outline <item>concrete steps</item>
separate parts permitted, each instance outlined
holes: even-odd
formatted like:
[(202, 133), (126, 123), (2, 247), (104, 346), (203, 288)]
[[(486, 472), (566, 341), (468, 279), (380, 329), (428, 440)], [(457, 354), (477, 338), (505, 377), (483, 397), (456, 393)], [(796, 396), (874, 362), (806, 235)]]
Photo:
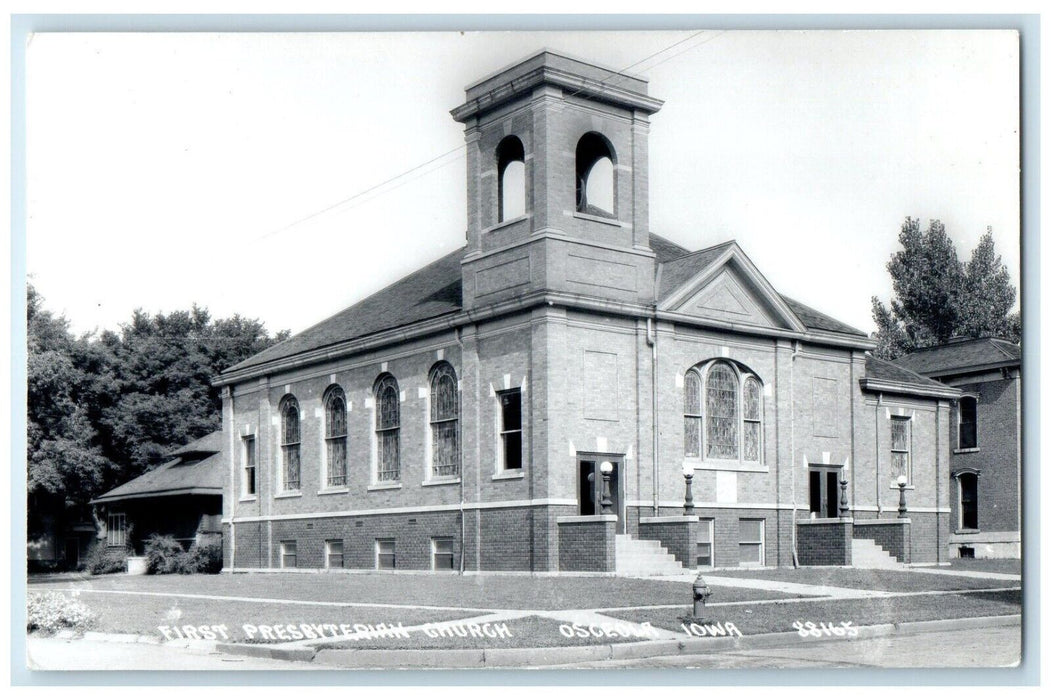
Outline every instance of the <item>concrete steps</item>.
[(626, 534), (618, 534), (615, 541), (616, 551), (616, 574), (630, 576), (673, 575), (687, 573), (686, 569), (656, 540), (640, 540)]
[(873, 540), (864, 539), (852, 539), (852, 565), (857, 568), (882, 569), (902, 569), (907, 568), (881, 547)]

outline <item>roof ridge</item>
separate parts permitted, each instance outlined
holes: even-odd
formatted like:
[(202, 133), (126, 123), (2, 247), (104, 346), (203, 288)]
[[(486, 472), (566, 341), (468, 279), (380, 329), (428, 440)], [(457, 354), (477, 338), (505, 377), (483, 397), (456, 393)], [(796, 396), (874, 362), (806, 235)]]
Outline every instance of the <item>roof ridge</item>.
[(665, 261), (661, 264), (678, 261), (692, 256), (711, 251), (722, 246), (728, 246), (732, 244), (736, 244), (736, 239), (729, 239), (729, 240), (700, 249), (686, 253), (682, 255)]
[(889, 365), (906, 373), (918, 379), (920, 384), (936, 384), (940, 386), (948, 386), (941, 382), (922, 375), (896, 362), (875, 356), (870, 351), (866, 351), (866, 356), (874, 361)]

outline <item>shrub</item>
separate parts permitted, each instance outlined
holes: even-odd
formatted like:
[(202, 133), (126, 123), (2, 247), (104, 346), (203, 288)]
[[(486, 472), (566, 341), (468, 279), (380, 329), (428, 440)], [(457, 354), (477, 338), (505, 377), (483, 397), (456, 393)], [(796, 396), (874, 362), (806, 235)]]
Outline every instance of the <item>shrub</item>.
[(222, 547), (220, 543), (209, 543), (195, 544), (190, 550), (189, 557), (192, 561), (192, 570), (184, 573), (196, 573), (219, 574), (222, 568)]
[(186, 565), (186, 553), (179, 542), (169, 535), (162, 535), (154, 534), (144, 542), (144, 552), (147, 559), (147, 574), (166, 574), (180, 572)]
[(62, 629), (71, 629), (75, 631), (82, 631), (87, 628), (94, 622), (95, 614), (79, 600), (78, 592), (74, 592), (68, 597), (56, 591), (50, 591), (43, 593), (29, 593), (27, 600), (27, 632), (39, 631), (50, 634)]
[(85, 567), (91, 574), (97, 575), (127, 571), (127, 550), (123, 548), (108, 548), (99, 544), (91, 553), (87, 559)]

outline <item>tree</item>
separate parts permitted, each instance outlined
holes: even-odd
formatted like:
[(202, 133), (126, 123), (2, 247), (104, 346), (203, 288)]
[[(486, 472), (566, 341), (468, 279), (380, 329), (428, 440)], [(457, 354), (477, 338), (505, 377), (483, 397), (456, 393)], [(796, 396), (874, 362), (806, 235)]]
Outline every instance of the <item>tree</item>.
[(907, 218), (898, 237), (903, 249), (892, 255), (886, 269), (891, 275), (894, 294), (889, 309), (876, 297), (872, 298), (873, 316), (877, 329), (873, 337), (877, 342), (876, 355), (890, 360), (918, 349), (944, 343), (956, 336), (979, 337), (993, 336), (1004, 337), (1017, 342), (1020, 337), (1020, 318), (1009, 313), (1017, 296), (1007, 270), (995, 252), (991, 229), (987, 231), (965, 266), (959, 261), (954, 244), (940, 221), (932, 220), (925, 232), (917, 219)]

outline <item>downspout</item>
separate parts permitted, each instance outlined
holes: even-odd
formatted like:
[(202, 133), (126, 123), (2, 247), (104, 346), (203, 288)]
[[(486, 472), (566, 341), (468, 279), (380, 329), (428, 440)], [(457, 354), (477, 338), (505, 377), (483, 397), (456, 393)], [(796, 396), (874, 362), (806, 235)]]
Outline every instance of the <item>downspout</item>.
[[(462, 439), (459, 439), (460, 447), (459, 451), (460, 497), (459, 507), (461, 538), (461, 553), (459, 565), (459, 572), (462, 576), (465, 571), (465, 552), (466, 534), (465, 511), (465, 488), (464, 484), (465, 478)], [(460, 351), (461, 381), (464, 365), (464, 349), (461, 335), (463, 329), (458, 326), (455, 330), (455, 340)], [(462, 415), (462, 382), (461, 387), (457, 393), (460, 409), (457, 414)], [(462, 419), (459, 426), (462, 437)]]
[(651, 349), (651, 362), (652, 366), (651, 383), (651, 399), (653, 455), (653, 517), (659, 517), (659, 457), (658, 408), (657, 377), (658, 362), (656, 328), (656, 306), (654, 305), (653, 318), (647, 318), (646, 329), (646, 340)]
[(880, 451), (879, 428), (879, 412), (882, 405), (882, 392), (877, 394), (877, 402), (874, 413), (874, 432), (876, 477), (876, 492), (877, 520), (881, 517), (883, 512), (882, 505), (880, 471)]
[(797, 501), (796, 484), (797, 480), (796, 465), (795, 433), (794, 429), (795, 401), (794, 364), (799, 351), (799, 341), (793, 341), (793, 351), (790, 358), (790, 396), (791, 400), (790, 417), (791, 468), (792, 498), (792, 525), (791, 529), (792, 537), (791, 543), (793, 566), (798, 569), (799, 563), (797, 541)]

